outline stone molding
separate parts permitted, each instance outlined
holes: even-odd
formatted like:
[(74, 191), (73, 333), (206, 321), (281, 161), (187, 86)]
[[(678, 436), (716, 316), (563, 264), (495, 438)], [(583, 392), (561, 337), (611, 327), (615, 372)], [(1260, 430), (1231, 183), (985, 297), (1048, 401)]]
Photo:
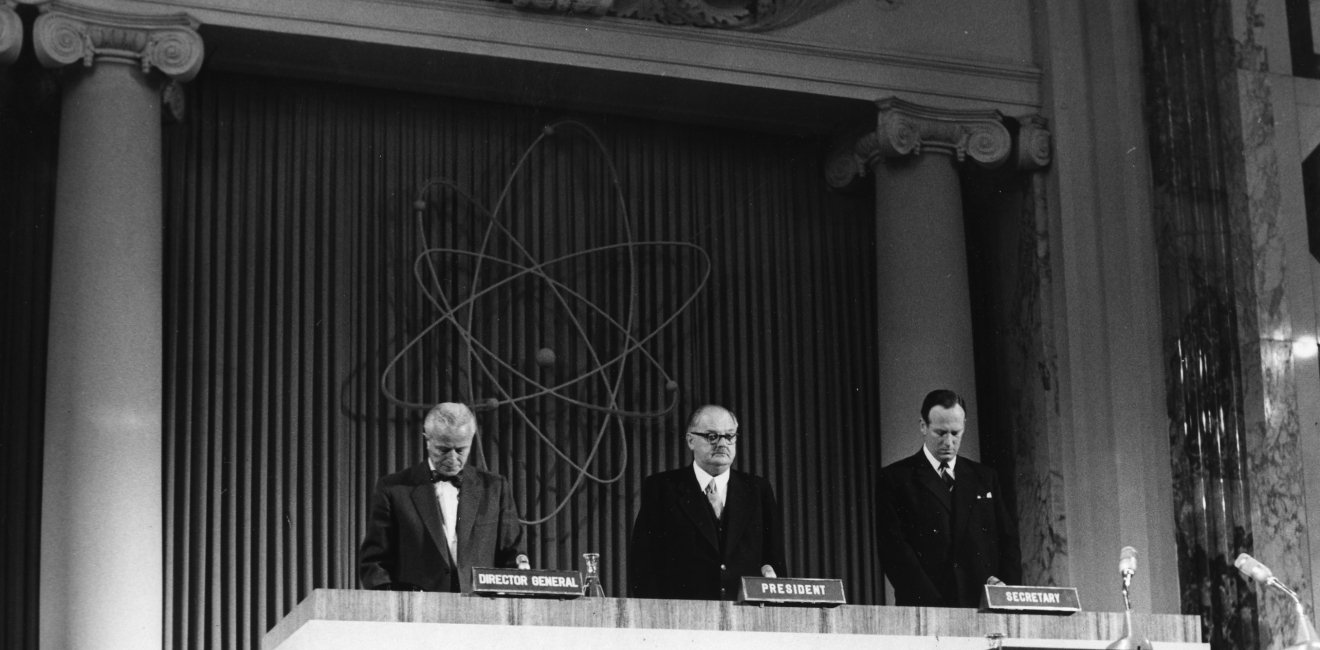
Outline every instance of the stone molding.
[(539, 11), (570, 14), (588, 14), (594, 16), (604, 16), (613, 8), (614, 0), (511, 0), (513, 6), (519, 9), (533, 11)]
[(884, 159), (916, 156), (930, 152), (951, 155), (959, 164), (969, 159), (989, 170), (1011, 162), (1019, 171), (1035, 171), (1048, 166), (1052, 156), (1052, 138), (1045, 119), (1037, 114), (1019, 118), (1016, 136), (1009, 129), (1011, 121), (996, 110), (976, 111), (950, 110), (923, 106), (895, 98), (887, 98), (876, 102), (879, 112), (876, 129), (847, 141), (829, 156), (825, 172), (827, 182), (836, 189), (851, 188), (866, 175), (871, 166)]
[(41, 14), (33, 27), (34, 52), (43, 66), (57, 68), (80, 62), (88, 68), (100, 59), (137, 63), (146, 74), (154, 69), (173, 79), (186, 82), (197, 74), (203, 61), (203, 43), (197, 31), (199, 23), (185, 14), (139, 15), (106, 12), (57, 1), (41, 6)]
[(0, 0), (0, 65), (5, 65), (14, 62), (18, 57), (21, 51), (24, 35), (23, 25), (20, 17), (15, 10), (13, 2), (6, 0)]
[(608, 15), (623, 18), (649, 21), (663, 24), (734, 30), (767, 31), (794, 24), (824, 12), (847, 0), (495, 0), (510, 3), (517, 9), (598, 16)]

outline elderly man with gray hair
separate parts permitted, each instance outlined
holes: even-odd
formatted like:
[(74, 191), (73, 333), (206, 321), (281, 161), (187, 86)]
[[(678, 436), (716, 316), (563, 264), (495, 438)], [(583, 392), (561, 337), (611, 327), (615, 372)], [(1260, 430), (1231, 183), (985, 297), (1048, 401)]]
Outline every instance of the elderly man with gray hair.
[(467, 458), (478, 428), (472, 411), (462, 404), (446, 402), (433, 407), (424, 418), (422, 435), (427, 458), (418, 464), (380, 479), (372, 495), (366, 534), (359, 550), (359, 575), (363, 588), (381, 589), (470, 592), (472, 567), (527, 567), (523, 529), (507, 478), (467, 465)]

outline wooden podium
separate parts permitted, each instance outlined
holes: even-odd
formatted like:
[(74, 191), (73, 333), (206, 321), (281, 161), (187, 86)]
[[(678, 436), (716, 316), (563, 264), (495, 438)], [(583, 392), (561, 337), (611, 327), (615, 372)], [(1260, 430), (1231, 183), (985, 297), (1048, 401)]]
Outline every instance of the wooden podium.
[[(729, 602), (603, 598), (564, 600), (501, 598), (435, 593), (317, 589), (264, 636), (264, 650), (367, 650), (378, 649), (401, 650), (463, 647), (472, 650), (511, 648), (526, 650), (654, 648), (702, 648), (768, 650), (782, 648), (944, 650), (1103, 648), (1123, 634), (1123, 614), (1083, 612), (1067, 616), (991, 614), (961, 609), (845, 605), (831, 608), (756, 606)], [(1134, 615), (1134, 625), (1160, 650), (1208, 649), (1201, 639), (1199, 617), (1178, 615)]]

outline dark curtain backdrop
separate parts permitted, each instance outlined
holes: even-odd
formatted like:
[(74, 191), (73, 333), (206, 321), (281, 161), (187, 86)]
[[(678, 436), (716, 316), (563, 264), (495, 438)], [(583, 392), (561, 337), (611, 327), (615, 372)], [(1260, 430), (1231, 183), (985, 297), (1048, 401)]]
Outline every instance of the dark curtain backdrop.
[(59, 116), (59, 96), (54, 79), (35, 62), (29, 45), (17, 63), (0, 67), (0, 234), (0, 350), (0, 648), (37, 648), (41, 489), (52, 221)]
[[(355, 560), (371, 488), (378, 478), (422, 459), (417, 410), (392, 404), (382, 393), (382, 373), (398, 357), (383, 385), (403, 401), (499, 403), (477, 414), (483, 433), (475, 461), (510, 477), (526, 518), (550, 518), (529, 528), (532, 562), (539, 567), (576, 568), (582, 551), (600, 551), (607, 594), (624, 593), (627, 537), (643, 476), (688, 462), (681, 421), (698, 402), (720, 402), (739, 414), (742, 433), (736, 467), (769, 477), (784, 507), (791, 569), (795, 575), (844, 578), (850, 602), (877, 603), (882, 599), (871, 529), (872, 474), (878, 468), (873, 217), (868, 199), (830, 195), (822, 178), (823, 142), (605, 116), (574, 116), (599, 134), (608, 156), (576, 125), (560, 125), (536, 147), (513, 182), (493, 235), (487, 216), (523, 152), (562, 116), (543, 110), (209, 72), (190, 87), (189, 117), (166, 131), (166, 500), (167, 642), (173, 648), (256, 648), (263, 633), (314, 587), (356, 588)], [(710, 280), (702, 286), (707, 257), (681, 245), (639, 245), (561, 257), (627, 241), (626, 213), (636, 242), (688, 242), (709, 256)], [(428, 295), (460, 303), (475, 287), (491, 290), (456, 308), (449, 322)], [(433, 247), (487, 252), (489, 260), (443, 251), (419, 259), (424, 239)], [(662, 417), (617, 417), (608, 410), (670, 411)], [(537, 384), (566, 384), (556, 396), (531, 397)], [(420, 192), (426, 178), (454, 184)], [(591, 479), (574, 488), (587, 457)], [(686, 312), (664, 325), (694, 295)]]

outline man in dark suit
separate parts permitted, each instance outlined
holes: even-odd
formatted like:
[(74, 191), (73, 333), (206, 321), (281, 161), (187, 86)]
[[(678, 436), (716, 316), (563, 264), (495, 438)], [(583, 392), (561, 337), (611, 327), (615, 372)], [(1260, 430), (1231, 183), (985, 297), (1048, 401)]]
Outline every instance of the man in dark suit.
[(509, 482), (498, 475), (465, 465), (477, 427), (473, 413), (463, 404), (441, 403), (429, 411), (422, 426), (427, 459), (412, 467), (380, 479), (372, 496), (367, 530), (359, 552), (359, 574), (363, 588), (463, 592), (470, 592), (472, 567), (509, 567), (528, 568), (524, 548), (524, 531), (518, 517)]
[(717, 600), (735, 600), (743, 576), (773, 576), (785, 573), (781, 514), (772, 488), (766, 480), (731, 468), (740, 440), (737, 419), (724, 407), (709, 405), (698, 408), (689, 420), (684, 436), (693, 456), (692, 465), (646, 477), (642, 485), (641, 503), (632, 532), (629, 560), (629, 594), (635, 597)]
[(1020, 555), (1016, 521), (1009, 515), (993, 469), (957, 455), (966, 423), (965, 402), (950, 390), (937, 390), (927, 394), (921, 409), (922, 450), (881, 470), (878, 481), (877, 524), (883, 569), (894, 588), (896, 605), (978, 607), (983, 584), (1005, 582), (1012, 585), (1020, 582)]

